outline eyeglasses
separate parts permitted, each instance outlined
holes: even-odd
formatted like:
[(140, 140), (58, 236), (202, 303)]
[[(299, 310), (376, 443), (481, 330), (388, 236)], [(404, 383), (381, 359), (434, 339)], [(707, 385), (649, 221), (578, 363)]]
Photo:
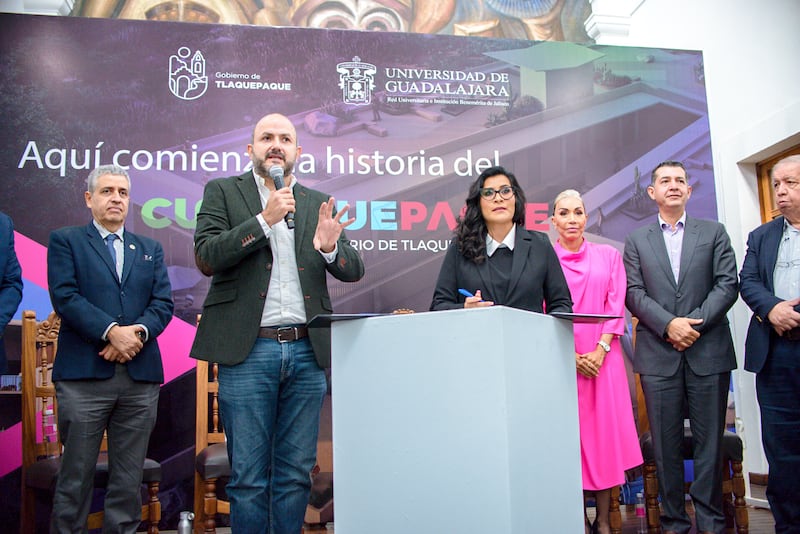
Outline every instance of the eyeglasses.
[(480, 196), (484, 199), (489, 200), (494, 200), (494, 199), (498, 193), (503, 200), (508, 200), (514, 195), (514, 191), (513, 187), (508, 185), (496, 190), (492, 188), (481, 188), (479, 191)]

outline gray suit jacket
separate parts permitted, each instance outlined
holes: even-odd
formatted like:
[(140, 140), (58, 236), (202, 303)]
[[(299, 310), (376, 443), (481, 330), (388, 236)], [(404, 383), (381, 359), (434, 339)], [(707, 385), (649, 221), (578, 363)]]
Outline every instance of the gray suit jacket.
[(693, 372), (701, 376), (730, 371), (736, 368), (736, 359), (726, 314), (738, 298), (738, 280), (734, 253), (724, 226), (718, 222), (687, 217), (684, 231), (679, 279), (676, 285), (671, 268), (661, 228), (657, 223), (638, 229), (630, 234), (626, 240), (623, 258), (627, 275), (626, 305), (631, 313), (639, 319), (634, 358), (634, 372), (667, 377), (675, 373), (679, 365), (682, 353), (675, 350), (665, 337), (668, 323), (675, 317), (699, 318), (704, 322), (694, 327), (702, 335), (685, 353), (687, 362)]
[[(258, 191), (251, 171), (239, 176), (212, 180), (205, 188), (202, 206), (198, 214), (195, 236), (195, 254), (199, 270), (213, 277), (190, 355), (195, 358), (226, 364), (240, 363), (249, 355), (257, 336), (272, 268), (272, 255), (269, 242), (255, 216), (262, 210)], [(307, 319), (311, 320), (315, 315), (333, 312), (327, 287), (326, 272), (343, 281), (357, 281), (364, 275), (364, 266), (360, 255), (348, 242), (343, 231), (338, 241), (338, 253), (334, 262), (329, 265), (312, 243), (319, 215), (319, 206), (330, 198), (323, 193), (304, 187), (298, 183), (293, 189), (296, 202), (295, 233), (295, 252)], [(309, 334), (318, 364), (322, 367), (330, 366), (330, 330), (313, 328)]]

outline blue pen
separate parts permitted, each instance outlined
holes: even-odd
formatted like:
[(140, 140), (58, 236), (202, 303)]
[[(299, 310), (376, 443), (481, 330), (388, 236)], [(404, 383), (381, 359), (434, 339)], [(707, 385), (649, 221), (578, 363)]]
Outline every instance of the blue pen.
[[(476, 296), (472, 294), (472, 293), (465, 289), (459, 287), (458, 292), (466, 297), (473, 297)], [(481, 299), (479, 302), (483, 302), (485, 301)]]

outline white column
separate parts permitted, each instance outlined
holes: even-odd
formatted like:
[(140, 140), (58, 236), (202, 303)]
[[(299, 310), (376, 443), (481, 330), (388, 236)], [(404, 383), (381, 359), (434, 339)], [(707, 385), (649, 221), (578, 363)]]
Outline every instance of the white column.
[(74, 5), (74, 0), (9, 0), (3, 3), (2, 12), (39, 15), (68, 16), (72, 10)]
[(624, 44), (627, 39), (631, 23), (631, 17), (645, 0), (590, 0), (592, 13), (584, 23), (587, 34), (599, 44), (607, 44), (611, 45)]

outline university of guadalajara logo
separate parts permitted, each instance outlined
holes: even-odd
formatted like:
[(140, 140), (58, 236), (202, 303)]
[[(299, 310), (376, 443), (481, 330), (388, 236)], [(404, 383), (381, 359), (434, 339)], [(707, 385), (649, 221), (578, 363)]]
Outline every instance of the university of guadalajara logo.
[(337, 65), (337, 71), (339, 74), (339, 87), (343, 92), (343, 102), (348, 104), (361, 105), (369, 105), (371, 102), (372, 92), (375, 88), (374, 77), (377, 72), (376, 66), (369, 63), (362, 62), (360, 57), (355, 56), (352, 61), (339, 63)]
[(190, 48), (185, 46), (178, 49), (177, 54), (170, 55), (169, 62), (169, 88), (173, 95), (183, 100), (194, 100), (202, 96), (208, 88), (208, 79), (205, 72), (205, 58), (199, 50), (192, 53)]

